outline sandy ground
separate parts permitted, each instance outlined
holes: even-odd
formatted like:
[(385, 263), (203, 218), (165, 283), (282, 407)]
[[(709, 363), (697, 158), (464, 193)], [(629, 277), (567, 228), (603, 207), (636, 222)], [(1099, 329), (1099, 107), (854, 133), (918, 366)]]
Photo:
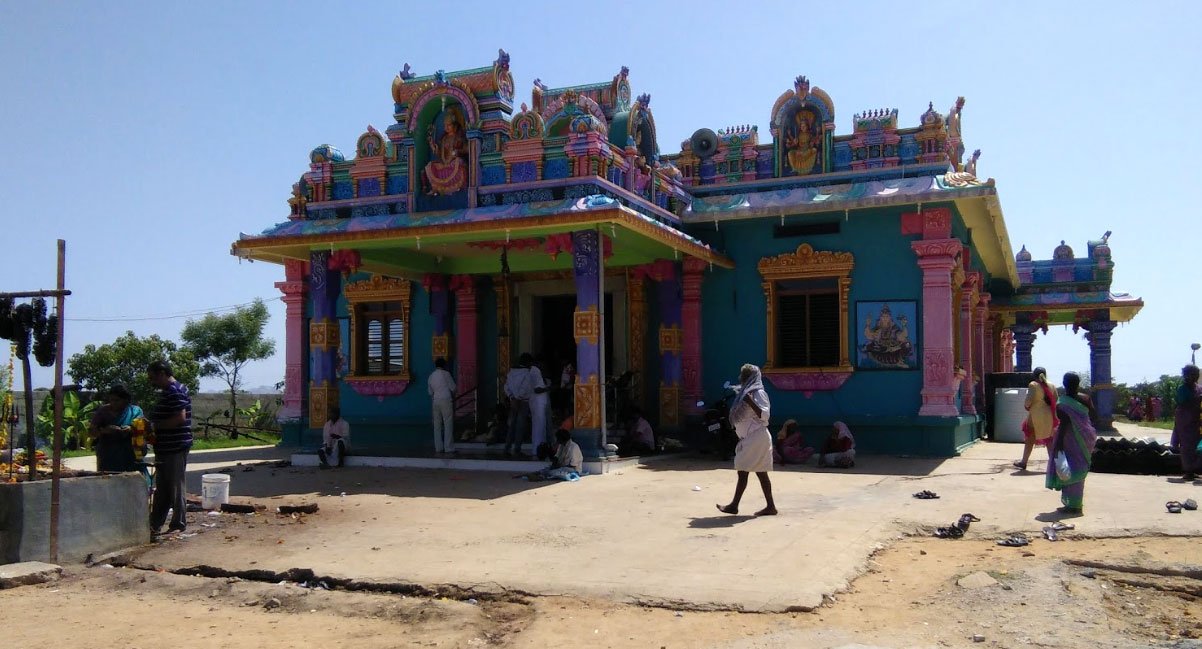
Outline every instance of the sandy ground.
[[(1195, 578), (1159, 576), (1148, 571), (1168, 572), (1183, 557), (1199, 558), (1196, 539), (1157, 537), (1075, 541), (1068, 531), (1064, 541), (1017, 548), (998, 547), (993, 541), (908, 539), (874, 555), (866, 572), (847, 589), (811, 613), (752, 613), (683, 611), (580, 598), (507, 595), (476, 600), (328, 591), (226, 578), (190, 577), (131, 568), (77, 567), (58, 583), (0, 591), (6, 639), (23, 649), (56, 648), (69, 636), (75, 649), (145, 648), (163, 646), (167, 632), (176, 647), (311, 647), (370, 649), (392, 647), (485, 647), (540, 648), (582, 643), (597, 647), (716, 647), (734, 649), (802, 647), (829, 648), (855, 646), (888, 647), (1202, 647), (1202, 568), (1192, 567)], [(957, 585), (958, 579), (981, 570), (993, 576), (997, 583), (972, 589)], [(1125, 571), (1069, 564), (1065, 561), (1099, 562)]]

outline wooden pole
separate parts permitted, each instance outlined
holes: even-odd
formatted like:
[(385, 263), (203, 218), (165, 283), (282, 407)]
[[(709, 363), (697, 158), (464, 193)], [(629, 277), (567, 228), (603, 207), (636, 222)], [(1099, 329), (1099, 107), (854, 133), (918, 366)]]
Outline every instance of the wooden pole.
[(60, 482), (63, 436), (63, 410), (64, 406), (63, 379), (65, 312), (65, 241), (60, 239), (57, 243), (57, 287), (56, 306), (57, 320), (55, 366), (54, 438), (53, 443), (49, 558), (51, 563), (58, 563), (58, 545), (60, 502)]
[(61, 290), (43, 290), (19, 292), (0, 292), (0, 298), (19, 298), (46, 297), (58, 297), (71, 294), (70, 291), (59, 289)]

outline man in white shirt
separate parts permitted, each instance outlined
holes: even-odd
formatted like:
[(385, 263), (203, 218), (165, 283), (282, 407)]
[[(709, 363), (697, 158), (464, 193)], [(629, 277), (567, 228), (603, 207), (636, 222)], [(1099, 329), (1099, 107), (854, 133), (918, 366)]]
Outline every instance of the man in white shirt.
[(339, 467), (343, 466), (345, 456), (349, 449), (349, 423), (340, 417), (340, 410), (337, 406), (329, 409), (329, 418), (323, 427), (323, 446), (318, 452), (320, 462), (323, 467), (335, 466)]
[(529, 402), (531, 413), (531, 439), (532, 453), (537, 454), (540, 446), (547, 441), (547, 429), (550, 411), (550, 385), (543, 376), (542, 369), (539, 363), (535, 363), (530, 369), (530, 383), (532, 387), (532, 394)]
[(435, 360), (435, 368), (428, 379), (428, 393), (432, 401), (432, 423), (435, 452), (439, 454), (455, 452), (453, 427), (454, 411), (454, 400), (456, 385), (452, 376), (446, 368), (446, 360), (440, 357)]
[(508, 372), (505, 385), (505, 393), (510, 401), (510, 409), (508, 419), (508, 427), (504, 452), (506, 456), (511, 456), (511, 449), (521, 456), (521, 446), (530, 423), (530, 399), (534, 393), (531, 368), (533, 364), (533, 357), (528, 353), (523, 353), (519, 358), (519, 365)]

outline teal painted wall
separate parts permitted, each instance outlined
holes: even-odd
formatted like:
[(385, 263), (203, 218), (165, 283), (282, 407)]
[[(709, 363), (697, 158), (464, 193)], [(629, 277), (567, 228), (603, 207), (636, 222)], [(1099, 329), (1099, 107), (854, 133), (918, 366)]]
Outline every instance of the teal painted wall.
[[(909, 206), (864, 210), (819, 216), (785, 217), (784, 223), (839, 222), (840, 233), (775, 239), (774, 228), (781, 219), (756, 219), (721, 224), (716, 231), (712, 224), (692, 226), (689, 232), (735, 260), (735, 270), (716, 269), (707, 273), (703, 289), (703, 384), (706, 396), (721, 394), (723, 381), (734, 381), (743, 362), (764, 365), (766, 353), (765, 297), (757, 264), (761, 258), (795, 251), (804, 242), (819, 250), (850, 252), (856, 257), (848, 303), (848, 353), (854, 366), (856, 333), (863, 324), (856, 321), (856, 301), (913, 300), (918, 302), (917, 322), (910, 335), (922, 353), (921, 271), (910, 243), (919, 237), (901, 235), (900, 215), (915, 208)], [(772, 402), (772, 426), (774, 433), (786, 419), (798, 419), (817, 444), (837, 419), (848, 422), (857, 438), (857, 447), (864, 452), (950, 455), (970, 440), (975, 418), (920, 418), (922, 375), (920, 370), (857, 370), (837, 392), (814, 392), (808, 399), (802, 392), (782, 391), (765, 382)], [(957, 218), (960, 235), (966, 232)]]

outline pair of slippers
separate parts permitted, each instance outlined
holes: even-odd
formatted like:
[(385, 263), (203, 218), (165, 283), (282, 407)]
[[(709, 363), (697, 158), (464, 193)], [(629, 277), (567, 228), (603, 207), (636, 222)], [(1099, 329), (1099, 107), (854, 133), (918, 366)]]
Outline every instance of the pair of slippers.
[(913, 497), (919, 499), (938, 499), (939, 497), (936, 493), (928, 490), (924, 490), (913, 494)]
[[(1030, 541), (1024, 534), (1015, 534), (997, 542), (997, 545), (1011, 547), (1021, 547), (1029, 545)], [(1044, 528), (1048, 530), (1052, 528)]]
[(980, 522), (981, 519), (970, 513), (965, 513), (959, 518), (957, 522), (949, 526), (936, 528), (934, 535), (939, 538), (962, 538), (970, 526), (972, 522)]
[(1169, 513), (1181, 513), (1183, 509), (1192, 511), (1198, 509), (1198, 505), (1196, 501), (1192, 499), (1188, 499), (1183, 503), (1176, 501), (1170, 501), (1166, 503), (1166, 507)]

